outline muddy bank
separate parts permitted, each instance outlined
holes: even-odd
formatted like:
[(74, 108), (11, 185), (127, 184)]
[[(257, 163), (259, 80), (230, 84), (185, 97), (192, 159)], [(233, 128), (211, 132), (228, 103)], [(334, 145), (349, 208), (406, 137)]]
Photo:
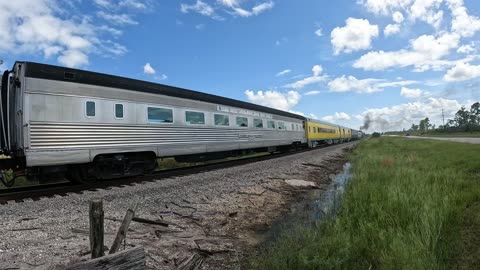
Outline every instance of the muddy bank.
[(320, 190), (325, 189), (330, 181), (330, 176), (339, 172), (345, 162), (345, 149), (353, 147), (356, 143), (349, 143), (253, 164), (160, 181), (119, 188), (53, 198), (32, 202), (17, 203), (0, 207), (0, 224), (3, 229), (0, 233), (0, 268), (15, 267), (22, 269), (60, 269), (63, 265), (88, 258), (89, 243), (88, 238), (88, 201), (92, 198), (103, 197), (105, 216), (105, 245), (109, 247), (120, 224), (116, 219), (121, 219), (128, 207), (136, 201), (140, 200), (137, 216), (149, 219), (166, 221), (171, 224), (168, 228), (132, 222), (128, 233), (124, 247), (144, 246), (147, 253), (147, 269), (174, 269), (183, 261), (195, 253), (200, 254), (202, 264), (200, 269), (235, 269), (244, 258), (261, 240), (256, 232), (267, 230), (271, 224), (290, 209), (289, 205), (308, 191), (312, 187), (295, 187), (287, 184), (285, 180), (301, 180), (314, 182)]

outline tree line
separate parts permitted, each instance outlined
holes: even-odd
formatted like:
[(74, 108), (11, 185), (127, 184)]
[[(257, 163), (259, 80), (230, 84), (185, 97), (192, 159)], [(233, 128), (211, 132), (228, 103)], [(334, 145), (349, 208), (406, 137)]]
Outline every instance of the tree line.
[[(469, 110), (464, 105), (457, 111), (453, 119), (447, 119), (444, 125), (435, 126), (430, 123), (430, 119), (428, 117), (424, 119), (420, 120), (418, 124), (414, 124), (407, 130), (404, 129), (402, 133), (443, 133), (466, 132), (471, 132), (480, 131), (480, 102), (476, 102), (471, 105)], [(401, 132), (386, 132), (392, 134), (397, 134)]]

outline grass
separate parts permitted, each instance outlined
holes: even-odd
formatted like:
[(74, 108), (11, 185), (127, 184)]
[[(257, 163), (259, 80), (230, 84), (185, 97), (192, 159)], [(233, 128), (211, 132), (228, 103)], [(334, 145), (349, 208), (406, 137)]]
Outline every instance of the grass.
[(292, 231), (287, 231), (273, 244), (268, 248), (251, 257), (248, 263), (251, 269), (472, 269), (480, 264), (480, 210), (480, 161), (479, 157), (480, 145), (475, 145), (436, 141), (414, 140), (390, 137), (383, 137), (376, 139), (369, 139), (360, 144), (350, 158), (353, 163), (353, 179), (347, 188), (343, 199), (342, 206), (337, 218), (328, 220), (313, 228), (298, 228)]

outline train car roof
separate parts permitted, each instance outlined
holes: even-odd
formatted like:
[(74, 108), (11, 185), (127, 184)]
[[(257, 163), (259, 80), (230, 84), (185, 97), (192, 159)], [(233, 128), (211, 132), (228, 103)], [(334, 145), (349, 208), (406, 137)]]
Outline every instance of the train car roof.
[(318, 123), (337, 127), (343, 127), (337, 124), (331, 123), (324, 121), (316, 119), (308, 118), (307, 117), (308, 121), (309, 121)]
[(307, 119), (300, 115), (287, 112), (251, 103), (214, 95), (177, 87), (134, 79), (94, 72), (83, 70), (25, 61), (19, 61), (15, 64), (25, 64), (25, 77), (63, 81), (123, 89), (154, 94), (158, 94), (212, 103), (268, 113), (303, 120)]

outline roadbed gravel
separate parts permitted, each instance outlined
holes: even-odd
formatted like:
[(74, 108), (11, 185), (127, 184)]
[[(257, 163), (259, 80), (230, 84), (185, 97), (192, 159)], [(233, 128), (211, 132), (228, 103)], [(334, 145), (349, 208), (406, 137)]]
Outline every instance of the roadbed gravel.
[(255, 163), (191, 175), (95, 191), (86, 191), (81, 194), (69, 194), (65, 197), (57, 196), (40, 200), (15, 203), (0, 206), (0, 269), (62, 269), (67, 265), (89, 259), (89, 232), (88, 209), (89, 199), (103, 198), (105, 221), (105, 244), (107, 248), (111, 245), (122, 220), (128, 208), (138, 202), (137, 217), (170, 223), (169, 227), (132, 222), (121, 250), (143, 245), (147, 254), (147, 269), (175, 269), (194, 254), (202, 262), (199, 269), (237, 269), (262, 240), (262, 232), (289, 210), (289, 205), (303, 196), (309, 188), (290, 187), (285, 180), (299, 180), (312, 181), (321, 189), (326, 188), (332, 175), (340, 172), (345, 161), (346, 152), (356, 146), (356, 141)]

